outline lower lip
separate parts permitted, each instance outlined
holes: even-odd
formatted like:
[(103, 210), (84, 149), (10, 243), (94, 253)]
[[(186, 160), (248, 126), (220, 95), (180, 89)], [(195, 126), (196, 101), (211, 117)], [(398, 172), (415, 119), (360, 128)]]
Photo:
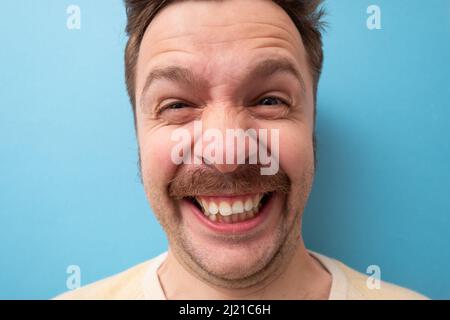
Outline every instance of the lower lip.
[(272, 203), (274, 199), (275, 195), (273, 194), (268, 201), (264, 206), (262, 206), (261, 210), (254, 218), (247, 220), (239, 222), (231, 223), (220, 223), (212, 221), (201, 212), (194, 204), (187, 200), (182, 200), (187, 202), (190, 208), (194, 213), (198, 220), (205, 225), (210, 229), (215, 232), (220, 233), (230, 233), (234, 234), (245, 233), (251, 230), (256, 228), (263, 223), (266, 219), (271, 208)]

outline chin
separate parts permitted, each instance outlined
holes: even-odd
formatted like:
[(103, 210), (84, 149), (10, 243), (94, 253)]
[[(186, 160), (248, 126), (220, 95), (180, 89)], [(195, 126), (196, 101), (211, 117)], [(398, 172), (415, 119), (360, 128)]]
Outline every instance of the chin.
[[(228, 287), (245, 287), (252, 283), (258, 282), (261, 277), (265, 277), (264, 270), (268, 269), (281, 249), (286, 238), (287, 229), (286, 224), (286, 214), (285, 210), (286, 195), (274, 193), (263, 202), (253, 219), (243, 220), (240, 226), (233, 229), (231, 225), (236, 224), (231, 221), (225, 228), (217, 227), (217, 221), (213, 226), (204, 218), (204, 214), (198, 206), (188, 199), (180, 200), (180, 209), (182, 217), (181, 227), (178, 244), (182, 246), (181, 251), (187, 264), (198, 274), (209, 281), (218, 285)], [(228, 223), (224, 220), (223, 224)]]

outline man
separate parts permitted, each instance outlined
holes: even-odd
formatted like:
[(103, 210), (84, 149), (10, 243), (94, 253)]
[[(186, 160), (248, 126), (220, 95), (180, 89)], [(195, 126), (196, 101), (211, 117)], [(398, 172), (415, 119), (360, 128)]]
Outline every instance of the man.
[[(143, 182), (148, 199), (169, 240), (168, 252), (117, 275), (59, 297), (65, 299), (420, 299), (425, 297), (411, 291), (383, 282), (378, 289), (367, 288), (367, 277), (337, 261), (307, 250), (300, 234), (302, 216), (312, 185), (315, 167), (314, 137), (316, 92), (322, 66), (321, 18), (320, 1), (258, 0), (202, 0), (198, 1), (126, 0), (129, 39), (125, 57), (127, 86), (134, 112)], [(240, 144), (236, 142), (243, 132), (245, 138)]]

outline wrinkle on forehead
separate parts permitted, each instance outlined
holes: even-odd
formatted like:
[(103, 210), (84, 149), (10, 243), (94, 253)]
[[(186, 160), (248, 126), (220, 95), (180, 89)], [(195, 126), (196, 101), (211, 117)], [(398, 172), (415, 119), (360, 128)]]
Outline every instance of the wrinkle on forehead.
[[(198, 72), (207, 76), (211, 74), (211, 85), (219, 85), (225, 76), (229, 81), (234, 75), (233, 69), (242, 68), (259, 54), (266, 54), (275, 53), (306, 61), (303, 56), (305, 51), (299, 32), (290, 18), (281, 7), (268, 0), (252, 0), (254, 5), (250, 8), (247, 1), (237, 0), (229, 0), (219, 3), (215, 1), (204, 1), (180, 3), (176, 2), (163, 9), (155, 18), (146, 30), (141, 46), (138, 61), (138, 77), (144, 78), (152, 66), (169, 61), (182, 63), (186, 61), (198, 61), (190, 65)], [(142, 89), (143, 82), (138, 80), (137, 93)], [(222, 78), (217, 76), (213, 79), (216, 72), (221, 72)], [(218, 68), (219, 65), (227, 65), (231, 68)], [(194, 8), (182, 7), (194, 3)], [(222, 7), (227, 4), (231, 5)]]
[(198, 45), (223, 43), (239, 41), (257, 38), (271, 37), (283, 40), (292, 44), (301, 43), (301, 36), (290, 31), (285, 28), (273, 23), (263, 22), (239, 22), (232, 25), (220, 26), (199, 26), (193, 32), (192, 30), (179, 32), (168, 31), (156, 34), (156, 32), (150, 28), (148, 32), (145, 36), (152, 38), (152, 42), (162, 44), (173, 41), (191, 41)]
[(219, 44), (229, 45), (231, 43), (259, 38), (266, 38), (273, 37), (292, 45), (301, 44), (301, 37), (294, 23), (285, 11), (271, 0), (234, 0), (218, 1), (205, 0), (201, 1), (191, 1), (173, 2), (158, 13), (150, 24), (145, 33), (141, 48), (145, 51), (157, 47), (171, 46), (175, 41), (179, 47), (196, 45), (201, 46)]
[(248, 48), (272, 45), (298, 52), (302, 50), (303, 46), (300, 35), (296, 37), (280, 28), (269, 23), (259, 23), (247, 22), (230, 26), (209, 28), (211, 27), (203, 27), (195, 32), (187, 32), (171, 33), (166, 35), (158, 34), (153, 37), (153, 31), (146, 33), (141, 45), (141, 52), (146, 52), (146, 55), (154, 55), (173, 50), (182, 50), (186, 52), (197, 52), (206, 53), (219, 50), (221, 51), (238, 46), (242, 46), (242, 48)]
[(294, 36), (298, 36), (298, 31), (295, 25), (287, 13), (278, 5), (271, 0), (232, 0), (218, 1), (206, 0), (200, 1), (174, 1), (158, 13), (152, 21), (149, 29), (153, 30), (155, 34), (167, 38), (172, 34), (189, 33), (194, 33), (200, 28), (206, 28), (210, 29), (219, 28), (233, 27), (247, 23), (259, 24), (263, 27), (265, 25), (270, 25)]

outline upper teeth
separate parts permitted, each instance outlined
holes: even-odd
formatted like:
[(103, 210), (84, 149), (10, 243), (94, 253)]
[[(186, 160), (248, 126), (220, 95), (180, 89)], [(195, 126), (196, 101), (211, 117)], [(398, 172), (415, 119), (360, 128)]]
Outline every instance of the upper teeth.
[(196, 198), (198, 202), (202, 207), (205, 214), (208, 215), (215, 215), (219, 213), (222, 216), (229, 216), (235, 214), (239, 214), (245, 212), (256, 212), (259, 208), (260, 202), (263, 194), (256, 194), (256, 195), (225, 197), (206, 197), (200, 196)]

